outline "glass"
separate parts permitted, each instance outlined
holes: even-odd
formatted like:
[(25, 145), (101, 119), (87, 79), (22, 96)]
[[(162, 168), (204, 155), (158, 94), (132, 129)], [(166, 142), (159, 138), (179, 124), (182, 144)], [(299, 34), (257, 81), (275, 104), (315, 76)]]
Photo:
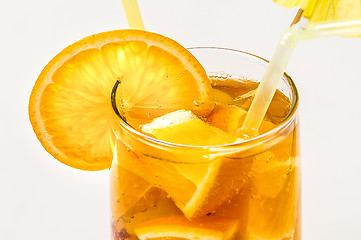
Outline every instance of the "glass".
[[(237, 143), (215, 146), (190, 146), (165, 142), (145, 135), (130, 127), (116, 109), (116, 84), (112, 93), (112, 101), (119, 123), (119, 128), (114, 130), (117, 136), (116, 151), (110, 171), (112, 227), (112, 240), (129, 239), (179, 239), (253, 239), (273, 239), (277, 240), (294, 239), (301, 240), (300, 226), (301, 216), (299, 141), (298, 120), (297, 108), (299, 103), (297, 90), (291, 78), (285, 74), (266, 116), (268, 120), (262, 123), (259, 136)], [(189, 49), (204, 67), (212, 81), (216, 100), (225, 102), (231, 96), (237, 105), (247, 110), (256, 87), (264, 72), (268, 61), (250, 53), (228, 49), (202, 47)], [(242, 87), (237, 85), (246, 84)]]

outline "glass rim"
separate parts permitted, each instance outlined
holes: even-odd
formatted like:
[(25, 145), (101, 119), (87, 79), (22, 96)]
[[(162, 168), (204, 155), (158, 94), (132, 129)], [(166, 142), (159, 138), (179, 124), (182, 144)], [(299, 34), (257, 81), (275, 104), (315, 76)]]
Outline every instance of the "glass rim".
[[(282, 80), (287, 82), (292, 90), (292, 94), (293, 98), (291, 104), (291, 108), (286, 116), (276, 127), (271, 130), (252, 138), (245, 140), (241, 142), (237, 142), (219, 145), (191, 145), (179, 144), (165, 141), (154, 138), (138, 131), (129, 125), (121, 114), (118, 110), (116, 102), (116, 92), (117, 88), (120, 83), (117, 79), (114, 85), (111, 94), (111, 104), (118, 121), (117, 122), (121, 125), (122, 129), (126, 130), (133, 135), (146, 141), (150, 143), (169, 148), (180, 148), (194, 150), (210, 149), (217, 150), (215, 149), (243, 148), (247, 149), (246, 145), (247, 146), (258, 146), (268, 141), (281, 134), (296, 120), (299, 101), (299, 96), (298, 91), (294, 82), (290, 76), (285, 72), (284, 73)], [(217, 50), (234, 52), (249, 56), (250, 57), (254, 57), (268, 64), (270, 61), (266, 59), (254, 54), (245, 51), (228, 48), (220, 47), (212, 47), (202, 46), (200, 47), (190, 47), (185, 49), (190, 50)]]

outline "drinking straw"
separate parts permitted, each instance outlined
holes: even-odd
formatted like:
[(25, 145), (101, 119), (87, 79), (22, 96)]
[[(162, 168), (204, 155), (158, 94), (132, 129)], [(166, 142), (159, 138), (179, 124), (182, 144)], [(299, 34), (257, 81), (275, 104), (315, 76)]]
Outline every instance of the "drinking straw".
[(299, 22), (284, 32), (276, 48), (263, 76), (259, 85), (256, 91), (254, 99), (247, 114), (244, 122), (241, 128), (241, 133), (252, 137), (256, 135), (271, 101), (282, 77), (286, 69), (287, 65), (294, 50), (297, 44), (297, 38), (295, 32), (300, 31)]
[(132, 29), (138, 29), (143, 30), (145, 29), (144, 26), (140, 12), (139, 7), (137, 3), (137, 0), (122, 0), (122, 2), (126, 15), (128, 22), (129, 27)]
[(266, 69), (266, 71), (256, 91), (255, 97), (251, 105), (241, 129), (241, 133), (251, 137), (257, 135), (260, 126), (279, 84), (286, 69), (291, 56), (299, 40), (310, 39), (321, 37), (334, 36), (352, 36), (361, 34), (361, 18), (360, 20), (337, 22), (328, 22), (320, 24), (315, 24), (313, 23), (309, 24), (305, 28), (305, 22), (300, 22), (292, 26), (284, 32)]
[(300, 40), (316, 38), (320, 37), (337, 36), (359, 36), (361, 33), (361, 19), (357, 20), (347, 21), (334, 21), (326, 23), (320, 24), (310, 23), (305, 30), (300, 33), (299, 38)]

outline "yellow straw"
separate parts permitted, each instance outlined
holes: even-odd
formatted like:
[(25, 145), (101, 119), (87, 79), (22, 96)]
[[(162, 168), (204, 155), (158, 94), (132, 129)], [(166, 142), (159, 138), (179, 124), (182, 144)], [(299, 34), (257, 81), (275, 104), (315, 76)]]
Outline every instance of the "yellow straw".
[(268, 65), (265, 73), (262, 78), (260, 83), (256, 91), (255, 97), (246, 116), (245, 120), (241, 128), (241, 134), (251, 137), (258, 135), (258, 130), (262, 122), (268, 108), (270, 104), (284, 73), (286, 69), (291, 56), (297, 44), (298, 40), (297, 36), (299, 31), (301, 31), (297, 23), (287, 30), (282, 36)]
[(137, 0), (122, 0), (122, 2), (126, 15), (128, 22), (129, 27), (132, 29), (137, 29), (144, 30), (144, 26), (140, 12), (139, 7), (137, 3)]

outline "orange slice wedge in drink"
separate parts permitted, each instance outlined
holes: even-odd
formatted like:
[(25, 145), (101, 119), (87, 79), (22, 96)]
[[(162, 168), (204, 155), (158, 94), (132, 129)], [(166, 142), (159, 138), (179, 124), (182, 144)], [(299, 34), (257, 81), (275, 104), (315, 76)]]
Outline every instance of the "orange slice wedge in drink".
[(150, 134), (161, 140), (174, 143), (187, 145), (200, 146), (221, 145), (234, 142), (238, 139), (237, 135), (233, 135), (221, 130), (221, 129), (211, 126), (206, 123), (193, 114), (191, 111), (179, 110), (155, 119), (150, 123), (142, 126), (142, 131), (146, 133)]
[(237, 130), (239, 130), (242, 125), (242, 123), (246, 117), (247, 111), (241, 108), (234, 105), (228, 105), (220, 103), (217, 103), (213, 111), (207, 116), (207, 120), (211, 125), (221, 129), (226, 132), (230, 133), (237, 134)]
[(261, 197), (272, 198), (276, 197), (284, 187), (286, 181), (289, 174), (292, 169), (291, 162), (291, 158), (288, 159), (288, 161), (278, 161), (275, 155), (271, 152), (266, 152), (257, 156), (256, 156), (253, 162), (252, 169), (253, 173), (252, 178), (253, 189), (256, 195)]
[[(112, 209), (114, 216), (122, 216), (132, 208), (139, 200), (145, 196), (148, 191), (152, 188), (152, 185), (135, 174), (120, 167), (114, 167), (114, 169), (111, 173), (111, 203), (113, 204)], [(150, 199), (150, 204), (143, 204), (144, 206), (149, 205), (153, 202)]]
[[(135, 234), (133, 230), (136, 225), (151, 218), (169, 216), (181, 214), (181, 212), (167, 196), (165, 192), (160, 189), (155, 187), (142, 178), (123, 168), (118, 163), (118, 159), (114, 157), (110, 174), (111, 209), (112, 211), (113, 233), (115, 234), (128, 236), (132, 239), (136, 239)], [(134, 155), (130, 153), (128, 154), (123, 154), (122, 147), (117, 147), (114, 156), (121, 158), (125, 161), (134, 161)], [(118, 146), (122, 146), (122, 144), (118, 142)]]
[[(112, 215), (117, 217), (122, 216), (135, 206), (138, 201), (142, 198), (149, 192), (152, 187), (152, 185), (143, 179), (129, 171), (118, 166), (116, 158), (117, 154), (115, 150), (112, 169), (110, 173), (110, 183), (111, 201), (112, 205), (111, 207), (112, 211)], [(141, 204), (146, 206), (151, 205), (153, 201), (150, 200), (151, 204)], [(132, 161), (132, 159), (128, 158), (127, 161)], [(130, 156), (126, 155), (124, 157), (126, 158)]]
[(238, 225), (236, 220), (217, 216), (206, 216), (189, 221), (183, 216), (172, 216), (169, 217), (153, 219), (139, 224), (135, 229), (136, 234), (140, 240), (162, 239), (167, 240), (181, 239), (188, 240), (192, 240), (196, 239), (201, 240), (228, 240), (233, 239)]
[[(230, 105), (219, 103), (217, 103), (215, 107), (211, 113), (206, 117), (207, 121), (211, 125), (231, 134), (238, 134), (248, 112), (242, 108), (235, 105)], [(262, 123), (259, 129), (260, 134), (264, 133), (274, 128), (276, 125), (269, 121), (265, 120)]]
[(244, 162), (237, 160), (224, 158), (224, 159), (215, 160), (211, 163), (195, 164), (193, 165), (188, 163), (184, 164), (171, 163), (161, 160), (140, 154), (137, 154), (138, 157), (133, 162), (119, 162), (119, 165), (147, 180), (155, 186), (164, 190), (188, 219), (193, 219), (197, 217), (202, 216), (214, 211), (219, 206), (230, 199), (240, 191), (248, 178), (249, 164), (246, 160)]
[(113, 131), (116, 125), (110, 99), (112, 87), (117, 80), (121, 83), (118, 94), (121, 110), (126, 117), (138, 115), (152, 117), (159, 116), (172, 111), (183, 109), (191, 110), (200, 115), (206, 116), (212, 109), (214, 105), (212, 89), (204, 69), (192, 55), (175, 41), (157, 34), (138, 30), (118, 30), (93, 35), (85, 38), (67, 47), (51, 60), (43, 70), (37, 80), (30, 96), (29, 109), (29, 117), (35, 133), (45, 149), (58, 160), (72, 167), (87, 170), (97, 170), (109, 168), (113, 153), (115, 137)]
[[(127, 154), (138, 155), (133, 161), (126, 161), (120, 157), (118, 160), (119, 165), (143, 178), (154, 186), (157, 186), (165, 191), (189, 220), (206, 214), (213, 211), (224, 202), (233, 197), (242, 187), (248, 176), (250, 162), (242, 162), (238, 159), (232, 159), (224, 157), (217, 158), (210, 161), (205, 159), (203, 155), (194, 153), (193, 157), (191, 153), (188, 154), (194, 158), (193, 164), (188, 158), (185, 162), (174, 163), (170, 162), (166, 159), (161, 160), (151, 152), (142, 152), (141, 148), (136, 151), (127, 148), (123, 146), (121, 157)], [(160, 139), (175, 143), (186, 144), (201, 144), (210, 145), (231, 143), (240, 139), (236, 136), (230, 134), (211, 126), (197, 117), (189, 111), (180, 110), (155, 119), (152, 123), (143, 126), (142, 130)], [(188, 151), (192, 152), (192, 148)]]
[[(127, 229), (127, 232), (131, 235), (135, 236), (134, 228), (143, 222), (147, 221), (150, 219), (168, 217), (177, 215), (181, 215), (182, 213), (176, 206), (171, 199), (167, 198), (163, 198), (156, 201), (156, 203), (145, 210), (137, 212), (133, 214), (133, 213), (126, 214), (123, 218), (124, 222), (122, 223), (122, 227)], [(117, 225), (120, 226), (120, 224)]]
[[(292, 166), (289, 170), (285, 180), (281, 189), (278, 183), (274, 184), (278, 193), (272, 190), (265, 190), (265, 188), (257, 189), (254, 195), (249, 201), (248, 218), (248, 223), (247, 230), (261, 239), (271, 239), (275, 240), (282, 239), (286, 239), (294, 235), (294, 231), (297, 219), (299, 196), (299, 189), (298, 176), (299, 172), (296, 167)], [(257, 195), (258, 192), (263, 190), (265, 194), (269, 194), (269, 197)]]

